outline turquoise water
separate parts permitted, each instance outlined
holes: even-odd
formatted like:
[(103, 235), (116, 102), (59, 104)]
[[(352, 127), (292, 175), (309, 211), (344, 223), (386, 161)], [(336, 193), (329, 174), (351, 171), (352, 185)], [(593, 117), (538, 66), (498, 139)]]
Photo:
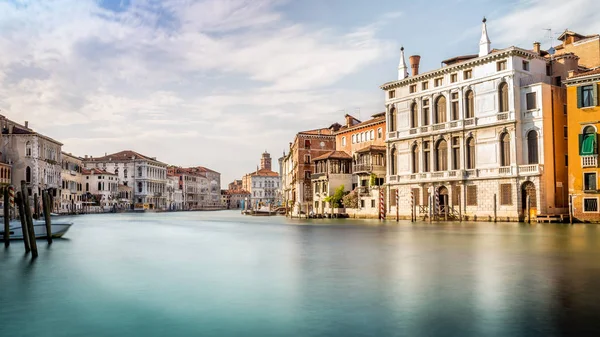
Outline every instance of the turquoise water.
[(479, 223), (412, 224), (407, 222), (381, 224), (375, 221), (329, 220), (289, 220), (282, 217), (244, 217), (234, 211), (148, 214), (89, 215), (72, 218), (76, 223), (62, 240), (57, 240), (50, 246), (38, 239), (39, 258), (33, 262), (26, 256), (21, 242), (13, 241), (9, 249), (0, 248), (0, 336), (397, 336), (535, 336), (600, 335), (600, 226), (531, 225)]

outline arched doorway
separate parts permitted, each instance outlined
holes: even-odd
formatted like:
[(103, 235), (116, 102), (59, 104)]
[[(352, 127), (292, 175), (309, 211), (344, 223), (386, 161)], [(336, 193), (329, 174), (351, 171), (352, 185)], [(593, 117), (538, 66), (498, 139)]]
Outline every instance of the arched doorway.
[(532, 214), (536, 214), (537, 206), (536, 188), (534, 183), (530, 181), (527, 181), (522, 184), (521, 188), (522, 208), (522, 213), (524, 217), (527, 217), (527, 196), (529, 196), (530, 204), (530, 209)]
[(439, 205), (438, 211), (440, 216), (444, 216), (448, 210), (448, 198), (449, 200), (448, 193), (448, 189), (444, 186), (440, 186), (437, 191), (438, 193), (439, 198), (439, 202), (438, 207)]

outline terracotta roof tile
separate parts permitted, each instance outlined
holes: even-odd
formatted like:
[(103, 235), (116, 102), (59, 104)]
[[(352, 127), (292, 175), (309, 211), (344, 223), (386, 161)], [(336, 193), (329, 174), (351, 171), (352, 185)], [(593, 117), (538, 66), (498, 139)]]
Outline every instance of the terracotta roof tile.
[(588, 76), (600, 74), (600, 68), (597, 68), (595, 69), (584, 72), (581, 72), (574, 75), (569, 78), (569, 79), (574, 78), (576, 78)]
[(93, 162), (96, 161), (114, 161), (131, 160), (132, 158), (139, 159), (144, 159), (162, 163), (155, 158), (146, 156), (134, 151), (130, 150), (125, 150), (115, 153), (106, 155), (101, 157), (91, 158), (87, 158), (84, 160)]
[(311, 160), (313, 161), (329, 159), (347, 159), (349, 160), (353, 158), (350, 155), (343, 151), (331, 151), (324, 154), (313, 159)]
[(260, 170), (250, 173), (247, 175), (254, 176), (270, 176), (274, 177), (279, 176), (279, 174), (270, 170), (266, 169), (260, 169)]
[(96, 168), (93, 168), (89, 169), (83, 169), (82, 172), (83, 175), (116, 175), (116, 174), (108, 172), (108, 171), (101, 169)]

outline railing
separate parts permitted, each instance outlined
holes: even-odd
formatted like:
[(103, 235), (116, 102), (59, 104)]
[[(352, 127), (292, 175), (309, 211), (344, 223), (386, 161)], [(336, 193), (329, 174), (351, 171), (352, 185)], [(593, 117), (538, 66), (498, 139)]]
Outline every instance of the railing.
[(501, 121), (508, 120), (509, 118), (509, 112), (502, 112), (497, 114), (497, 121)]
[(368, 164), (357, 164), (353, 165), (353, 171), (354, 173), (365, 172), (385, 172), (386, 168), (386, 167), (382, 165)]
[(414, 135), (412, 134), (417, 134), (418, 130), (417, 128), (413, 128), (409, 130), (409, 134)]
[(586, 156), (581, 156), (581, 166), (585, 168), (586, 167), (598, 167), (598, 155), (584, 155)]
[(527, 176), (541, 174), (542, 172), (543, 166), (538, 164), (533, 164), (529, 165), (511, 166), (461, 170), (438, 171), (432, 172), (414, 173), (395, 176), (390, 181), (406, 182), (410, 181), (415, 182), (447, 180), (460, 180), (478, 178), (488, 178), (513, 176)]
[(317, 179), (323, 177), (327, 175), (327, 173), (313, 173), (312, 175), (311, 173), (310, 179)]
[(398, 136), (398, 132), (396, 131), (390, 131), (392, 132), (388, 132), (388, 137), (387, 137), (388, 139), (397, 138)]
[(446, 124), (444, 123), (439, 123), (441, 124), (436, 124), (432, 126), (432, 130), (435, 131), (442, 130), (446, 128)]
[(463, 121), (463, 125), (466, 127), (467, 126), (475, 126), (477, 123), (476, 118), (468, 118), (470, 119), (466, 119)]

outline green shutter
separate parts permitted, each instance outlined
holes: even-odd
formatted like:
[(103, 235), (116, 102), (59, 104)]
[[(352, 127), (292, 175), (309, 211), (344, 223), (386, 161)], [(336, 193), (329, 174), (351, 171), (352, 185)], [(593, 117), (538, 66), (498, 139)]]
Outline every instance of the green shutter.
[(592, 155), (597, 153), (596, 136), (596, 134), (587, 134), (583, 135), (579, 135), (580, 141), (580, 155)]
[(598, 86), (597, 84), (593, 84), (593, 96), (592, 101), (594, 106), (597, 106), (598, 104)]
[(577, 90), (577, 107), (580, 108), (582, 107), (582, 88), (581, 86), (576, 88)]

